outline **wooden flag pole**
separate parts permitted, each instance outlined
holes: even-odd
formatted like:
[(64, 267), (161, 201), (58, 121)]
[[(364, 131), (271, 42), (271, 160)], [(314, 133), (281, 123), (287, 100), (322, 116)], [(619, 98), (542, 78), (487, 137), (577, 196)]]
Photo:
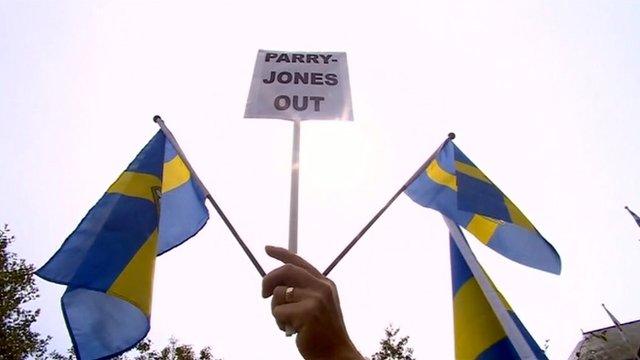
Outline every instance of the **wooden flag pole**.
[(289, 232), (289, 237), (288, 248), (290, 252), (297, 253), (298, 241), (298, 204), (299, 182), (299, 163), (300, 141), (300, 120), (295, 118), (294, 123), (292, 156), (291, 175), (290, 213)]
[(250, 250), (243, 241), (220, 207), (219, 207), (208, 190), (201, 181), (192, 167), (170, 130), (166, 126), (160, 115), (155, 115), (153, 119), (159, 126), (161, 130), (173, 146), (193, 176), (196, 182), (205, 193), (206, 197), (219, 215), (252, 263), (260, 275), (263, 277), (267, 275)]
[(455, 134), (453, 132), (448, 134), (448, 137), (438, 148), (420, 167), (409, 179), (373, 217), (355, 237), (324, 271), (323, 275), (327, 276), (332, 270), (342, 259), (369, 229), (387, 209), (408, 187), (415, 179), (423, 173), (430, 162), (435, 158), (438, 153), (447, 143), (455, 138)]

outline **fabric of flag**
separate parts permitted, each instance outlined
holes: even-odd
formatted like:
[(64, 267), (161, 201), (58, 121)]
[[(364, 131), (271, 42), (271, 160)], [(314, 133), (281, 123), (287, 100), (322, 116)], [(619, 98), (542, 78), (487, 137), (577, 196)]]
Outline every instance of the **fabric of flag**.
[[(472, 272), (469, 265), (461, 253), (453, 238), (450, 235), (450, 246), (453, 298), (454, 327), (455, 341), (455, 359), (481, 359), (488, 360), (521, 359), (485, 295), (485, 291), (494, 292), (500, 300), (501, 305), (506, 311), (514, 323), (534, 355), (535, 359), (548, 359), (543, 353), (503, 296), (491, 282), (489, 289), (483, 289)], [(486, 275), (479, 263), (477, 268)]]
[(36, 274), (43, 279), (68, 286), (61, 300), (64, 316), (78, 359), (95, 359), (110, 358), (128, 350), (145, 337), (149, 330), (155, 258), (195, 235), (207, 222), (209, 215), (204, 203), (206, 193), (164, 134), (159, 131), (93, 207), (54, 255)]
[(506, 257), (522, 264), (553, 273), (559, 274), (561, 270), (561, 262), (558, 254), (551, 244), (547, 242), (532, 224), (508, 197), (504, 195), (488, 177), (478, 168), (469, 159), (452, 141), (447, 141), (428, 164), (426, 168), (408, 187), (405, 192), (411, 199), (423, 206), (435, 209), (465, 228), (484, 244)]
[(625, 208), (631, 215), (635, 221), (638, 225), (639, 227), (640, 225), (640, 216), (639, 216), (634, 212), (627, 207), (625, 205)]

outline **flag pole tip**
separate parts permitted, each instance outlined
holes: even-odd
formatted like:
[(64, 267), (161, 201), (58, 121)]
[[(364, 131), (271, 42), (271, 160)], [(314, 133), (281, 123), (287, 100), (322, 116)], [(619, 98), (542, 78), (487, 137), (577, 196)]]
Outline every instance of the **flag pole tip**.
[(448, 138), (451, 140), (454, 140), (456, 136), (455, 133), (451, 132), (448, 134)]
[(153, 121), (157, 123), (162, 120), (161, 116), (157, 115), (156, 114), (153, 118)]

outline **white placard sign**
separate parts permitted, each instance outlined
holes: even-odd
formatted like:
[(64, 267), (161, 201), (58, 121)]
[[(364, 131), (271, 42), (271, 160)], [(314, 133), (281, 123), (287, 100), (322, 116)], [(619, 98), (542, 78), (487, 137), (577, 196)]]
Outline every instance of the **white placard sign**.
[(346, 52), (290, 52), (263, 50), (259, 50), (255, 66), (250, 90), (245, 111), (244, 118), (271, 118), (291, 120), (353, 120), (351, 99)]

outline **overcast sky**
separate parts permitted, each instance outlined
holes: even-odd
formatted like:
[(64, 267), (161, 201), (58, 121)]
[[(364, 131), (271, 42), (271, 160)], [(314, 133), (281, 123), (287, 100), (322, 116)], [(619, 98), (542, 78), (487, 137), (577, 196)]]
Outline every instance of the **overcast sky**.
[[(640, 153), (640, 3), (632, 1), (480, 3), (476, 2), (381, 2), (219, 1), (215, 2), (13, 1), (0, 2), (0, 222), (9, 223), (17, 239), (12, 249), (38, 267), (44, 263), (156, 131), (152, 116), (160, 113), (176, 136), (196, 171), (267, 271), (278, 265), (261, 250), (267, 244), (287, 246), (292, 123), (284, 120), (242, 119), (257, 49), (347, 52), (355, 122), (313, 121), (302, 123), (300, 185), (300, 254), (323, 270), (346, 244), (444, 139), (449, 131), (456, 131), (458, 145), (521, 209), (560, 253), (564, 271), (557, 277), (512, 262), (469, 238), (477, 257), (540, 345), (550, 338), (549, 358), (566, 359), (584, 331), (612, 325), (600, 305), (603, 301), (621, 322), (639, 319), (640, 284), (637, 280), (640, 231), (623, 207), (639, 209)], [(403, 194), (332, 273), (340, 291), (347, 326), (355, 343), (366, 355), (373, 354), (388, 322), (410, 335), (417, 359), (453, 359), (453, 326), (447, 228), (437, 212), (416, 205)], [(260, 278), (214, 211), (208, 224), (195, 238), (157, 260), (151, 338), (163, 344), (171, 334), (195, 346), (213, 345), (215, 354), (226, 359), (298, 358), (293, 338), (286, 338), (270, 316), (269, 301), (260, 297)], [(71, 346), (58, 302), (65, 288), (37, 279), (42, 296), (35, 305), (43, 309), (36, 330), (53, 336), (52, 346), (59, 351)]]

